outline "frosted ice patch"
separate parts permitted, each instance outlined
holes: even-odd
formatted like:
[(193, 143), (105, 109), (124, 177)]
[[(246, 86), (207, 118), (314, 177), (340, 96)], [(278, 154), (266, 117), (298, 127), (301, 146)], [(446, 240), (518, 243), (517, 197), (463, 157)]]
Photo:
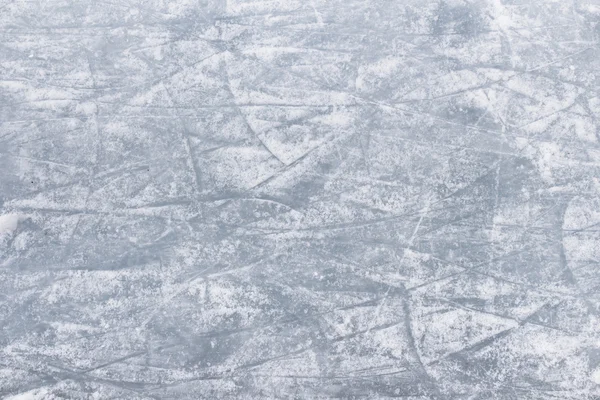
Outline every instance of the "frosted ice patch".
[(34, 400), (51, 399), (55, 396), (50, 395), (46, 389), (35, 389), (30, 391), (11, 396), (6, 398), (6, 400)]
[(596, 198), (590, 198), (576, 197), (569, 202), (569, 206), (565, 212), (564, 219), (563, 228), (573, 230), (591, 228), (600, 222), (600, 199)]
[(82, 113), (86, 115), (92, 115), (96, 113), (97, 111), (97, 107), (94, 103), (90, 102), (86, 102), (78, 104), (77, 103), (76, 110), (77, 112)]
[(593, 382), (600, 385), (600, 369), (597, 369), (592, 373), (591, 378)]
[(9, 235), (13, 233), (17, 228), (20, 218), (18, 214), (6, 214), (4, 215), (0, 215), (0, 239)]

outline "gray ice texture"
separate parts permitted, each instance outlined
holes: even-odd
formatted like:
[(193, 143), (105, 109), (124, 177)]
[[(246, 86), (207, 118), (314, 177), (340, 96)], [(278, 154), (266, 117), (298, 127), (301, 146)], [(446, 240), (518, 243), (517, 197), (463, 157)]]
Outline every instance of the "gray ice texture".
[(9, 400), (220, 399), (600, 400), (600, 0), (0, 0), (0, 398)]

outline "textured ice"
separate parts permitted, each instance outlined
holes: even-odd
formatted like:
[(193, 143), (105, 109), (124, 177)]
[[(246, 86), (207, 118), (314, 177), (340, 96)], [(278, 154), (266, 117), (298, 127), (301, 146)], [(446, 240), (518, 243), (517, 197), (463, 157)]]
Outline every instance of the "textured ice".
[(436, 0), (201, 0), (45, 1), (0, 0), (0, 397), (8, 399), (247, 399), (600, 400), (600, 1)]

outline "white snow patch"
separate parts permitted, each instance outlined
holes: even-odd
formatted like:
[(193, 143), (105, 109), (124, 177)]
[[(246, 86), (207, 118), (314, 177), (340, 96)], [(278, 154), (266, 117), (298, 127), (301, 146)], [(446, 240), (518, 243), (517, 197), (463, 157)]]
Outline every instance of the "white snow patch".
[(591, 376), (592, 381), (596, 384), (599, 384), (600, 386), (600, 369), (598, 369), (594, 371)]
[(334, 112), (324, 115), (319, 116), (311, 119), (311, 121), (321, 124), (328, 125), (333, 127), (344, 128), (351, 126), (353, 121), (353, 117), (351, 113), (344, 111), (334, 111)]
[(42, 400), (47, 399), (49, 400), (55, 397), (50, 395), (46, 389), (35, 389), (30, 391), (22, 393), (12, 396), (6, 398), (6, 400)]
[(585, 229), (594, 225), (600, 222), (600, 199), (594, 198), (588, 199), (579, 197), (575, 197), (570, 203), (565, 213), (564, 219), (563, 228), (572, 230), (581, 229)]
[(97, 111), (97, 107), (95, 103), (89, 102), (83, 102), (76, 105), (76, 111), (85, 115), (92, 115), (96, 113)]
[(9, 91), (16, 92), (22, 92), (22, 91), (27, 89), (28, 87), (25, 82), (14, 80), (4, 80), (0, 82), (0, 87), (1, 87)]
[(19, 222), (21, 218), (18, 214), (11, 213), (11, 214), (0, 215), (0, 238), (10, 235), (17, 229)]
[(592, 14), (600, 15), (600, 6), (599, 6), (591, 4), (582, 7)]
[[(554, 169), (556, 169), (562, 159), (560, 148), (557, 143), (551, 142), (543, 142), (538, 144), (537, 145), (537, 151), (534, 150), (535, 154), (531, 154), (534, 162), (543, 180), (549, 183), (554, 183)], [(527, 153), (531, 153), (531, 149), (527, 149)]]
[(387, 79), (398, 71), (402, 67), (403, 61), (401, 58), (395, 57), (386, 57), (375, 62), (364, 66), (360, 66), (358, 70), (358, 74), (355, 81), (355, 86), (358, 91), (362, 92), (376, 88), (376, 82)]

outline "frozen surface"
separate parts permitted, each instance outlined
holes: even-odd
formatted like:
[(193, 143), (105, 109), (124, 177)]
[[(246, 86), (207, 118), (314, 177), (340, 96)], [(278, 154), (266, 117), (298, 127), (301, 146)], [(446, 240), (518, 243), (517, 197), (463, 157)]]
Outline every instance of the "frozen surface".
[(0, 397), (8, 399), (275, 399), (600, 400), (600, 2), (596, 0), (553, 1), (301, 0), (107, 0), (0, 0)]

